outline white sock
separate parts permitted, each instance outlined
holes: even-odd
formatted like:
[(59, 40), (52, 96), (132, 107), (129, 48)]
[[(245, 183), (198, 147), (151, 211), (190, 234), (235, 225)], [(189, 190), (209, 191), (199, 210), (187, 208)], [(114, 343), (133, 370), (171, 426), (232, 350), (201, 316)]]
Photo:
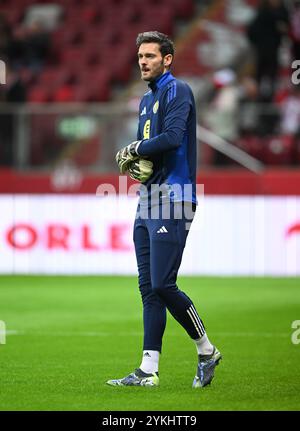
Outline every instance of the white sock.
[(195, 342), (198, 355), (208, 355), (212, 353), (213, 351), (214, 346), (211, 344), (206, 334), (206, 332), (201, 338), (193, 340)]
[(151, 373), (158, 372), (159, 357), (160, 353), (158, 351), (148, 350), (144, 350), (141, 364), (139, 368), (144, 372), (147, 373)]

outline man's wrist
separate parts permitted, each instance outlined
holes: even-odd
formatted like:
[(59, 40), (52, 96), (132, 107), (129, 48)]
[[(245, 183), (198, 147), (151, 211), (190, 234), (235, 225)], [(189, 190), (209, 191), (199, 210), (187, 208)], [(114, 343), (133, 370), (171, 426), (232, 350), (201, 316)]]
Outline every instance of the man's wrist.
[(131, 145), (130, 152), (132, 156), (137, 156), (135, 155), (139, 156), (138, 149), (140, 145), (143, 141), (144, 140), (139, 140), (141, 141), (134, 141)]

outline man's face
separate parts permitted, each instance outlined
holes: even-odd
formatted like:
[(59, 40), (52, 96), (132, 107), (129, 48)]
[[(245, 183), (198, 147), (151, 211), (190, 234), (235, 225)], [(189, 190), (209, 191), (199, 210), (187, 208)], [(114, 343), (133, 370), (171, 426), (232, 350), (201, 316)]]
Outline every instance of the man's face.
[(145, 81), (151, 81), (158, 77), (166, 71), (171, 63), (172, 59), (172, 55), (166, 55), (163, 59), (160, 49), (159, 44), (155, 43), (142, 43), (139, 48), (138, 53), (138, 59), (139, 65), (141, 72), (141, 78)]

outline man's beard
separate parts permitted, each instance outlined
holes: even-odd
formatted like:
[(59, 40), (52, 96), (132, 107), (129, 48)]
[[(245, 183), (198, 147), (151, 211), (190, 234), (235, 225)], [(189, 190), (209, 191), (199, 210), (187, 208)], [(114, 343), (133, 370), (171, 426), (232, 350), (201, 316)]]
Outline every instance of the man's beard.
[(163, 62), (162, 60), (160, 67), (161, 65), (160, 71), (158, 71), (158, 73), (153, 77), (145, 78), (141, 78), (146, 82), (152, 82), (156, 80), (157, 78), (157, 77), (161, 76), (164, 72)]

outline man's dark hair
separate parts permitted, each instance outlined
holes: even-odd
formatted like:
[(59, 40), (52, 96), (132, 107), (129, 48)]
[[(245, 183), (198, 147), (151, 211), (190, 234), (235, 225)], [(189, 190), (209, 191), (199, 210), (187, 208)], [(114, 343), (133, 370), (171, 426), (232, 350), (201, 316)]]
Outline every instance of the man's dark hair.
[(146, 43), (156, 43), (160, 46), (160, 51), (163, 57), (169, 54), (173, 55), (174, 57), (174, 46), (172, 40), (166, 35), (157, 31), (149, 31), (147, 32), (139, 33), (136, 40), (136, 44), (138, 48), (139, 48), (141, 44)]

